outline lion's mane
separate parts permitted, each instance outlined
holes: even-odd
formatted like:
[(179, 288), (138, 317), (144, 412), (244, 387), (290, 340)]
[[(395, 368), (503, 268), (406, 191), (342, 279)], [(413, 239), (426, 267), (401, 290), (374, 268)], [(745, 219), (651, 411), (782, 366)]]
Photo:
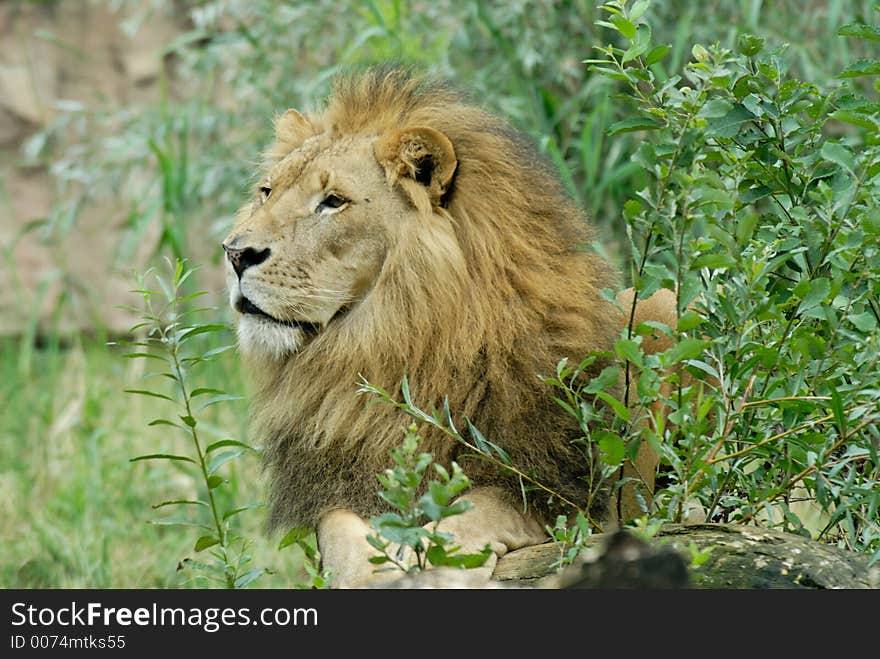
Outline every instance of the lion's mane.
[[(445, 83), (418, 78), (406, 70), (382, 68), (338, 78), (325, 109), (307, 117), (314, 129), (335, 135), (370, 134), (380, 136), (409, 127), (424, 126), (443, 132), (454, 146), (459, 165), (439, 215), (423, 221), (451, 221), (463, 259), (453, 260), (414, 223), (411, 234), (389, 254), (358, 323), (333, 323), (303, 349), (282, 361), (252, 355), (248, 367), (256, 382), (252, 416), (258, 436), (265, 442), (265, 461), (270, 474), (271, 526), (314, 525), (322, 513), (342, 506), (367, 517), (385, 510), (375, 475), (390, 465), (390, 450), (400, 444), (408, 418), (390, 405), (370, 405), (356, 393), (360, 376), (391, 391), (398, 391), (403, 374), (407, 375), (414, 401), (425, 409), (441, 404), (445, 395), (458, 422), (468, 417), (487, 438), (507, 450), (516, 466), (575, 502), (586, 505), (588, 460), (574, 441), (581, 435), (573, 420), (556, 404), (538, 375), (551, 374), (560, 358), (581, 359), (589, 350), (609, 347), (623, 323), (617, 310), (599, 294), (616, 283), (612, 269), (588, 248), (592, 236), (581, 211), (566, 195), (557, 178), (531, 145), (509, 126)], [(518, 499), (521, 485), (482, 460), (466, 458), (459, 444), (429, 428), (422, 428), (423, 446), (440, 464), (458, 460), (476, 485), (502, 485)], [(278, 158), (296, 146), (277, 144), (273, 150)], [(593, 512), (601, 511), (605, 503), (600, 496), (591, 503)], [(535, 498), (537, 509), (546, 511), (546, 494)]]

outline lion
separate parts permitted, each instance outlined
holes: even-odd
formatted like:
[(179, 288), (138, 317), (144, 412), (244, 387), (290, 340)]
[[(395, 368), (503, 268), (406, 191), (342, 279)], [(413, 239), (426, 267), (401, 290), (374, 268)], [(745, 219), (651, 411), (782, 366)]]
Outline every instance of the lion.
[[(575, 440), (581, 436), (574, 419), (557, 404), (538, 376), (552, 373), (561, 358), (581, 359), (589, 350), (610, 348), (629, 318), (600, 292), (617, 286), (618, 274), (588, 246), (594, 233), (549, 166), (527, 139), (450, 85), (400, 68), (382, 67), (338, 77), (324, 109), (305, 115), (291, 108), (275, 120), (275, 137), (252, 200), (241, 209), (224, 243), (231, 306), (236, 311), (238, 346), (254, 384), (251, 418), (255, 433), (264, 441), (270, 493), (270, 529), (304, 525), (315, 528), (324, 566), (333, 570), (335, 587), (349, 587), (373, 583), (368, 518), (387, 510), (378, 494), (376, 475), (390, 466), (390, 450), (400, 444), (405, 419), (393, 405), (367, 405), (356, 394), (359, 379), (398, 392), (405, 373), (414, 400), (436, 406), (446, 398), (457, 419), (468, 419), (511, 457), (513, 464), (570, 501), (580, 502), (596, 520), (638, 514), (633, 503), (608, 507), (611, 483), (599, 485), (598, 465)], [(547, 540), (546, 527), (561, 511), (557, 500), (531, 494), (524, 509), (521, 483), (431, 428), (421, 428), (422, 446), (439, 464), (461, 463), (473, 484), (464, 497), (475, 505), (467, 512), (442, 522), (465, 552), (493, 549), (486, 573), (505, 552)], [(641, 477), (650, 492), (657, 457), (646, 446), (626, 475)], [(671, 318), (670, 301), (662, 295), (642, 303), (636, 320)], [(598, 360), (587, 375), (597, 375), (606, 364)]]

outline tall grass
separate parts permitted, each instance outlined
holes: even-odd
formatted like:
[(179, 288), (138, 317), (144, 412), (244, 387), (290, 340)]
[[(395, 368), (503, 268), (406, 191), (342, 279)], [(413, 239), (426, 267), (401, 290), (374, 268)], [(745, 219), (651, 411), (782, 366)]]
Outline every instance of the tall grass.
[[(128, 351), (85, 338), (73, 338), (64, 346), (52, 339), (33, 351), (29, 366), (22, 372), (19, 340), (0, 340), (0, 532), (4, 549), (0, 558), (0, 587), (44, 588), (49, 587), (175, 587), (187, 583), (178, 570), (178, 560), (194, 554), (190, 534), (150, 524), (157, 516), (151, 505), (196, 490), (196, 480), (173, 465), (132, 463), (128, 460), (158, 445), (170, 445), (169, 432), (145, 425), (157, 415), (153, 402), (121, 394), (143, 375), (145, 364), (123, 360), (121, 354)], [(259, 515), (241, 517), (240, 532), (258, 541), (250, 549), (256, 563), (274, 567), (279, 573), (263, 587), (290, 587), (306, 578), (300, 569), (301, 554), (295, 549), (276, 552), (274, 539), (266, 538)], [(246, 404), (232, 401), (204, 410), (202, 430), (207, 438), (245, 437)], [(231, 465), (227, 487), (230, 500), (251, 501), (263, 499), (258, 463), (254, 459)], [(243, 383), (235, 358), (205, 364), (201, 377), (231, 387)]]

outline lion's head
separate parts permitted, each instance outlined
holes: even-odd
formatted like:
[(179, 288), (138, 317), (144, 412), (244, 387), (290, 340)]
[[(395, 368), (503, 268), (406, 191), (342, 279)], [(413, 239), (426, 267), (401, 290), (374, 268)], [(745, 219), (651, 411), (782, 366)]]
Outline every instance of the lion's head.
[(290, 109), (276, 121), (276, 145), (271, 153), (273, 162), (259, 184), (253, 203), (241, 210), (241, 218), (223, 245), (228, 256), (231, 305), (242, 314), (237, 325), (242, 348), (248, 352), (261, 352), (279, 359), (299, 350), (334, 323), (362, 329), (367, 323), (388, 324), (388, 318), (376, 318), (383, 287), (396, 279), (395, 268), (430, 267), (437, 277), (460, 276), (466, 268), (448, 214), (440, 211), (457, 166), (454, 148), (446, 136), (431, 127), (409, 126), (379, 135), (365, 126), (353, 131), (320, 119), (309, 119)]
[[(253, 413), (258, 431), (267, 442), (275, 523), (313, 523), (320, 512), (342, 505), (365, 515), (380, 509), (373, 475), (387, 465), (389, 449), (399, 443), (404, 421), (392, 407), (365, 407), (355, 394), (359, 376), (393, 390), (406, 372), (416, 399), (428, 406), (448, 396), (450, 407), (470, 419), (528, 469), (564, 491), (578, 491), (584, 459), (571, 445), (572, 429), (538, 383), (537, 375), (550, 372), (561, 357), (579, 358), (593, 348), (608, 346), (620, 323), (616, 310), (598, 292), (615, 281), (609, 267), (587, 248), (590, 236), (580, 210), (565, 196), (557, 179), (527, 142), (503, 122), (444, 84), (417, 78), (406, 71), (381, 68), (339, 79), (324, 111), (305, 116), (291, 109), (276, 120), (276, 138), (251, 203), (243, 208), (226, 242), (231, 303), (237, 313), (240, 345), (257, 384)], [(428, 447), (439, 461), (455, 458), (457, 447), (428, 432)], [(472, 479), (488, 478), (477, 464), (470, 473)]]

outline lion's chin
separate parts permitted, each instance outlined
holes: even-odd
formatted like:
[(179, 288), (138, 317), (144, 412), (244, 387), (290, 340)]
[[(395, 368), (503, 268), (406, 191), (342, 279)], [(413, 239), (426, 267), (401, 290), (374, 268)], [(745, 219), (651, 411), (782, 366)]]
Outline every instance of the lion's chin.
[(269, 319), (251, 314), (245, 314), (239, 318), (237, 326), (238, 343), (243, 353), (269, 357), (275, 359), (282, 359), (302, 349), (311, 338), (311, 334), (307, 332), (301, 327), (282, 324)]

